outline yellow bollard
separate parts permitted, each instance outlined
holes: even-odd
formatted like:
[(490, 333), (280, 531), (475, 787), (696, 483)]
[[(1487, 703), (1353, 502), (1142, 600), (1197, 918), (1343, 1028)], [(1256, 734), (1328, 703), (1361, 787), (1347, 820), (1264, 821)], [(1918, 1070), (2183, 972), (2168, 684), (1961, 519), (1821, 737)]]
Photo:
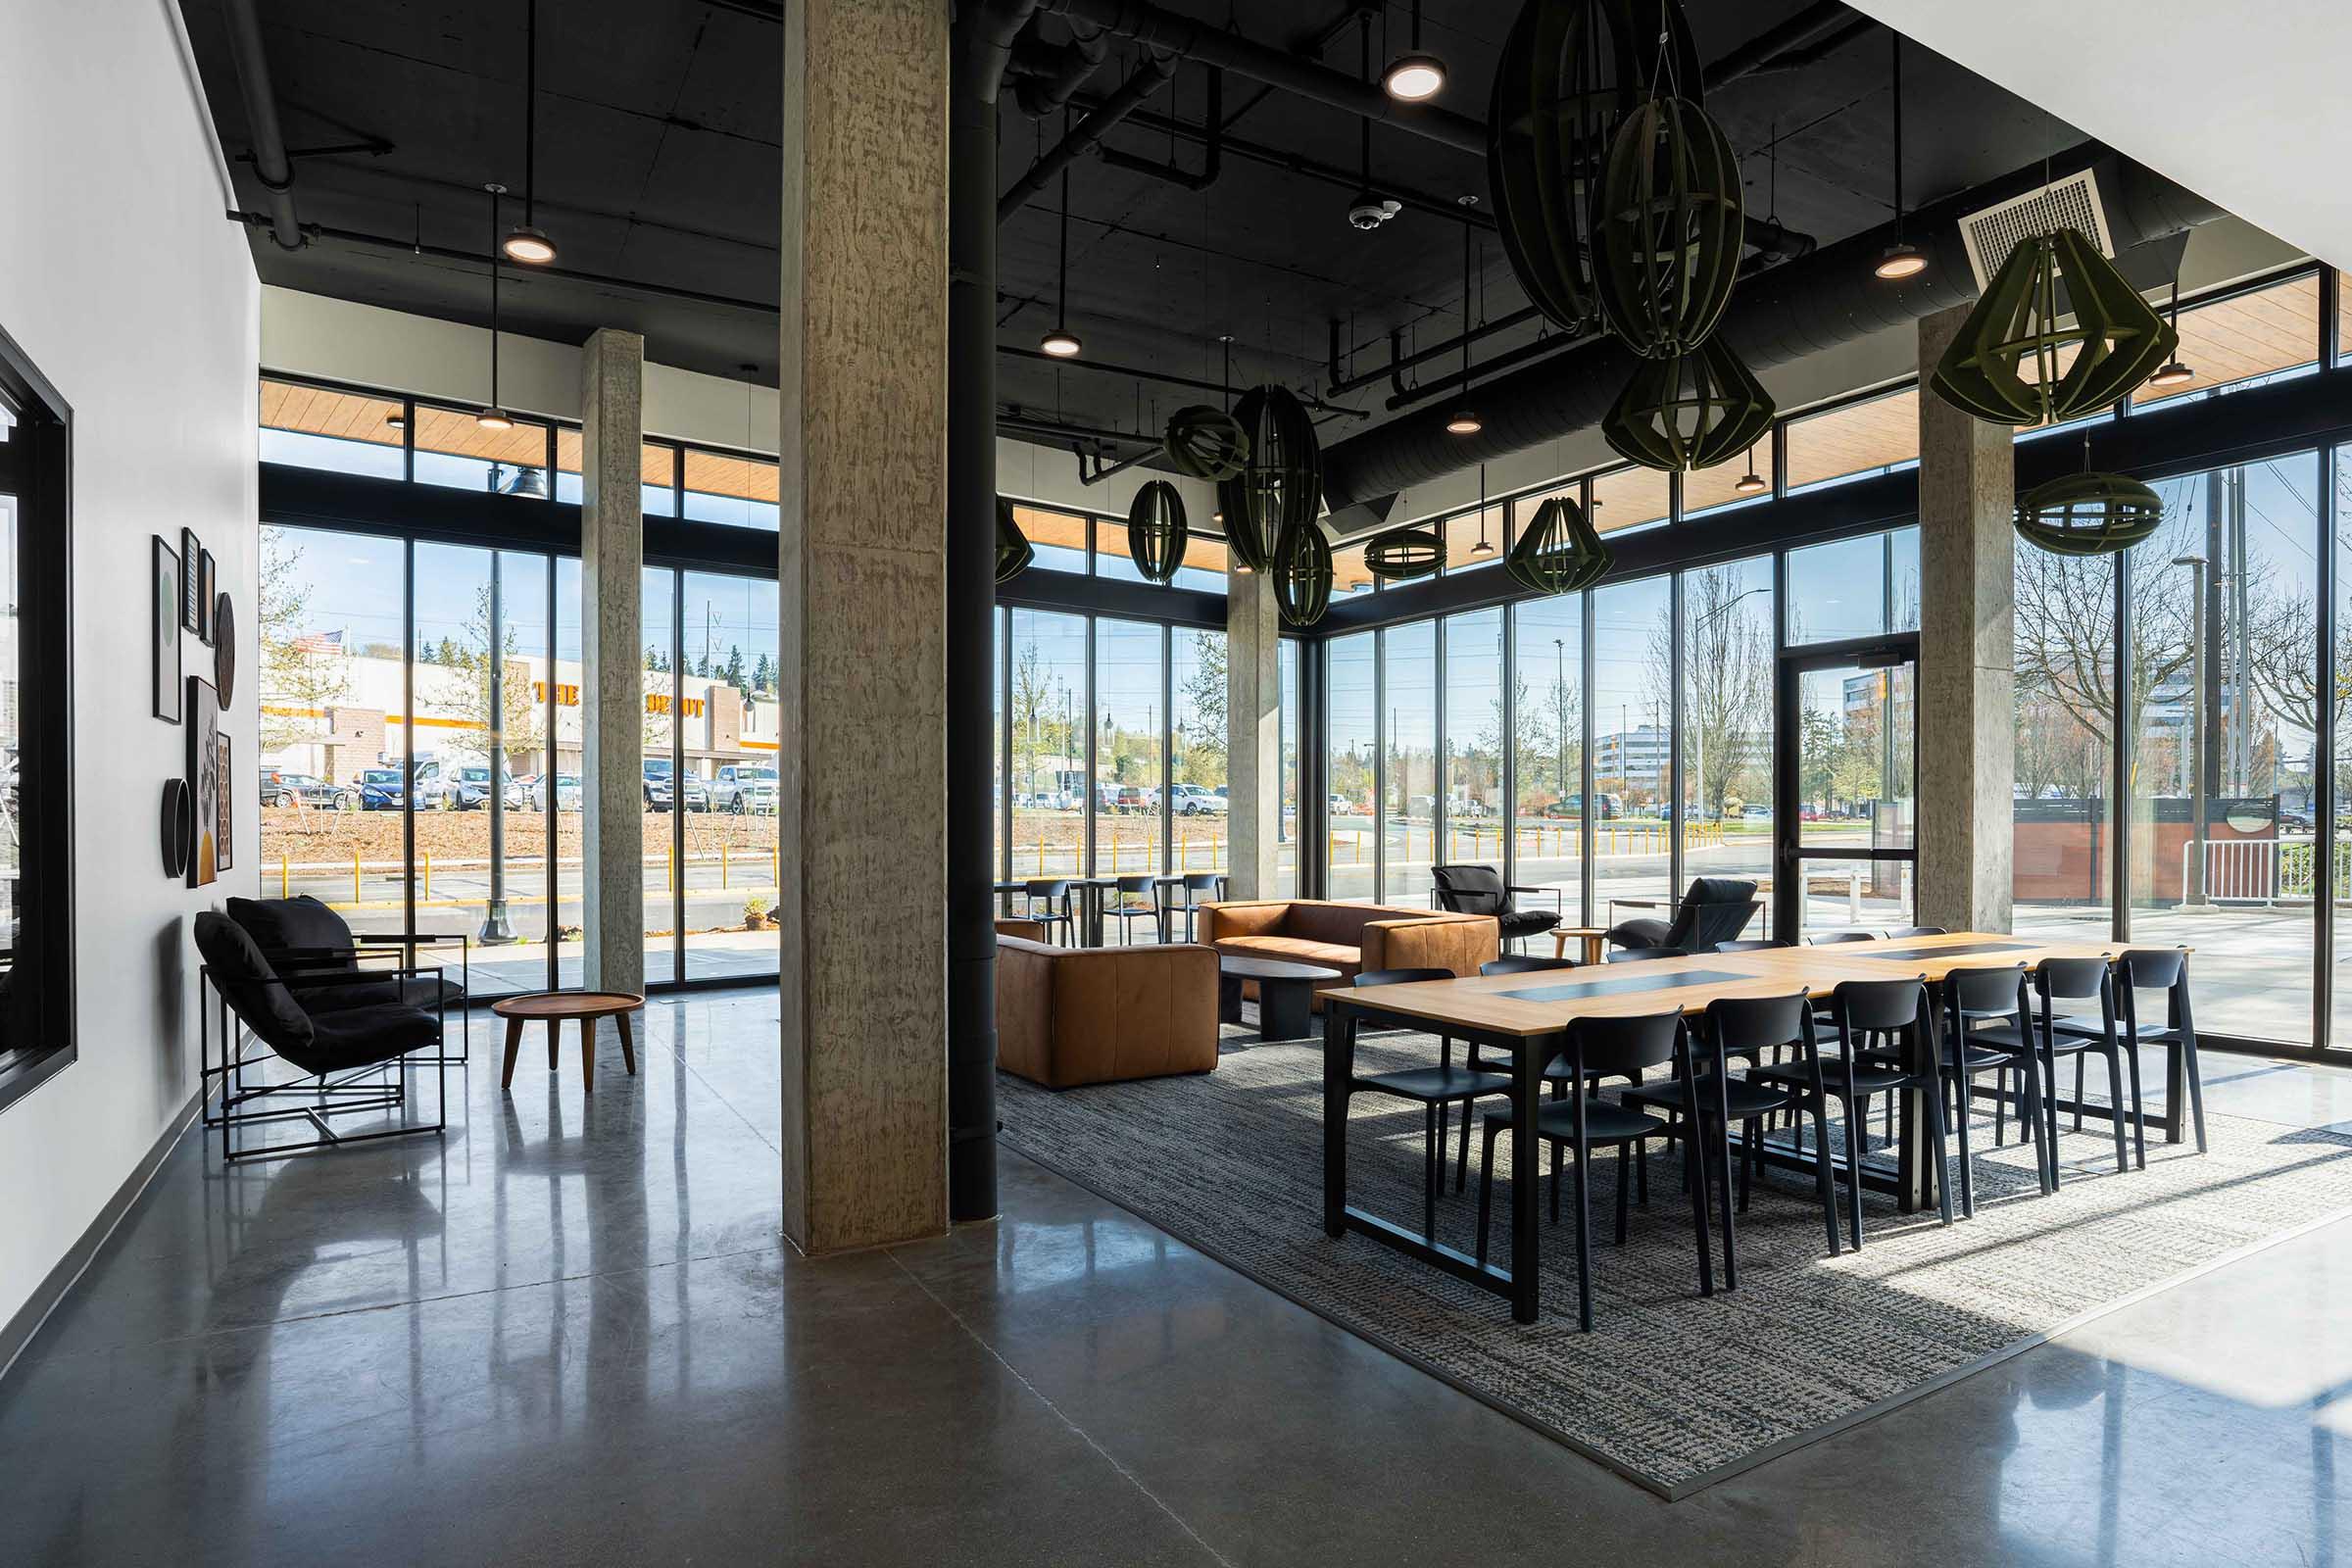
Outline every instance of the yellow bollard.
[(281, 854), (280, 899), (290, 898), (289, 866), (285, 856)]
[(729, 877), (729, 846), (727, 841), (722, 839), (720, 844), (721, 852), (721, 885), (722, 891), (728, 887)]
[(675, 847), (673, 845), (665, 851), (666, 872), (665, 891), (675, 893), (677, 885), (677, 859)]
[(359, 852), (355, 849), (352, 854), (353, 877), (353, 904), (358, 905), (362, 899), (362, 871)]
[(422, 857), (422, 897), (425, 902), (431, 902), (432, 858), (429, 853)]

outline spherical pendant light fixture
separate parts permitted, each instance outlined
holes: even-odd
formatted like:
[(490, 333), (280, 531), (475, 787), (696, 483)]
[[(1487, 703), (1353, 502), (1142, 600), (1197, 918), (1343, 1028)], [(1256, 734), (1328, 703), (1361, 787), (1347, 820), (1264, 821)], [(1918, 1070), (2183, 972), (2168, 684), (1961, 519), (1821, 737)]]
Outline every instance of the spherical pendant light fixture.
[(1424, 102), (1445, 88), (1447, 74), (1442, 61), (1422, 49), (1420, 32), (1421, 11), (1419, 0), (1414, 0), (1411, 10), (1411, 28), (1408, 52), (1396, 58), (1387, 69), (1382, 77), (1384, 90), (1393, 98), (1407, 103)]

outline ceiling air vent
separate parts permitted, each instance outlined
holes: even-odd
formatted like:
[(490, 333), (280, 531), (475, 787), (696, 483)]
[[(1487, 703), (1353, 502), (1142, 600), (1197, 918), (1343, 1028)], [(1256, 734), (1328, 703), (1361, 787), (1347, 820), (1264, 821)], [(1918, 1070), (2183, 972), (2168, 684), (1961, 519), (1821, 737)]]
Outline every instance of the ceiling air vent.
[(1980, 293), (2022, 239), (2062, 227), (2076, 228), (2091, 239), (2102, 255), (2112, 259), (2116, 253), (2104, 206), (2092, 170), (2086, 170), (1960, 219), (1959, 227)]

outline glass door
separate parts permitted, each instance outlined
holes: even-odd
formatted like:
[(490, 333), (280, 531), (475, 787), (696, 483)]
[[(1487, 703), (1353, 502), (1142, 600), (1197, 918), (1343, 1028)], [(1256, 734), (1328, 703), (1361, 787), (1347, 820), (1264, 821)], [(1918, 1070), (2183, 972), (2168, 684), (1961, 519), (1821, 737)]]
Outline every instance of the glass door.
[(1813, 647), (1782, 657), (1777, 681), (1779, 764), (1774, 814), (1775, 875), (1769, 902), (1772, 935), (1793, 941), (1836, 929), (1885, 930), (1913, 923), (1915, 903), (1916, 637), (1902, 637), (1859, 646)]

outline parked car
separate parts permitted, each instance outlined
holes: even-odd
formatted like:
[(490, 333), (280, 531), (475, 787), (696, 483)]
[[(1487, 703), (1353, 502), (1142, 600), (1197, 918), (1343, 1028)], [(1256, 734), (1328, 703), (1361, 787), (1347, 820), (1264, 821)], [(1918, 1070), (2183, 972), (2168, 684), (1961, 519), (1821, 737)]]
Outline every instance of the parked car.
[(1352, 814), (1358, 812), (1359, 808), (1355, 804), (1341, 794), (1334, 792), (1327, 795), (1327, 813), (1331, 815)]
[(505, 781), (503, 793), (506, 808), (511, 810), (519, 810), (527, 808), (532, 798), (532, 789), (538, 775), (510, 776)]
[(1197, 784), (1179, 783), (1170, 787), (1171, 809), (1179, 815), (1227, 814), (1230, 805), (1225, 797)]
[(441, 769), (430, 783), (419, 782), (417, 797), (419, 806), (432, 805), (443, 810), (466, 810), (486, 808), (492, 787), (491, 770), (485, 766)]
[[(643, 763), (644, 798), (648, 809), (664, 812), (672, 808), (674, 791), (672, 778), (673, 763), (667, 759), (648, 759)], [(708, 811), (711, 806), (705, 780), (689, 772), (683, 783), (684, 807), (689, 811)]]
[(1743, 819), (1749, 821), (1770, 821), (1773, 817), (1773, 809), (1769, 805), (1756, 804), (1746, 806), (1743, 812)]
[(334, 805), (338, 791), (334, 784), (314, 775), (263, 768), (260, 779), (262, 804), (266, 806), (290, 807), (324, 807)]
[[(558, 811), (579, 811), (582, 808), (581, 782), (577, 775), (554, 774), (557, 805)], [(547, 789), (550, 775), (542, 774), (533, 779), (530, 787), (529, 804), (532, 809), (542, 811), (547, 810)]]
[(710, 809), (746, 813), (772, 814), (778, 809), (778, 772), (773, 766), (721, 765), (708, 787)]
[(397, 768), (372, 768), (364, 770), (356, 781), (340, 788), (335, 799), (336, 808), (346, 810), (399, 810), (405, 803), (406, 790), (403, 772)]

